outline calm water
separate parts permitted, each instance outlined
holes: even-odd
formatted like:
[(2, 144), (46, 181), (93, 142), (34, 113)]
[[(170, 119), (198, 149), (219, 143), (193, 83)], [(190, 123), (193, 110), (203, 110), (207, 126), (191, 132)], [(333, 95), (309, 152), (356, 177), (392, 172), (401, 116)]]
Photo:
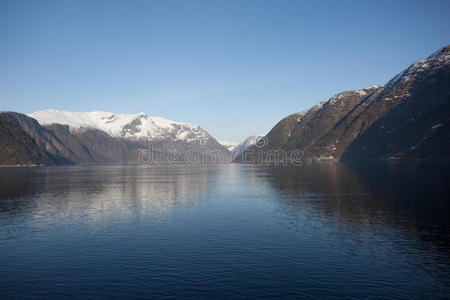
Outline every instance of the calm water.
[(313, 296), (356, 298), (392, 297), (399, 298), (444, 298), (450, 295), (450, 172), (448, 167), (400, 166), (373, 165), (360, 167), (340, 165), (330, 165), (303, 167), (265, 167), (234, 165), (218, 166), (128, 166), (25, 168), (0, 168), (0, 298), (51, 297), (162, 297), (271, 298)]

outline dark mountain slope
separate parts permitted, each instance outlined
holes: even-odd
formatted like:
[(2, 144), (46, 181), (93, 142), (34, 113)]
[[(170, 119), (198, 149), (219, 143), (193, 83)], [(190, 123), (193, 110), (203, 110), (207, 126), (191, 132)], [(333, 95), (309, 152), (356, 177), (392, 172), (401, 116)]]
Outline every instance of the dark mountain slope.
[(45, 151), (28, 135), (18, 126), (0, 114), (0, 165), (50, 165), (55, 164), (55, 160)]
[(382, 87), (377, 86), (361, 90), (353, 91), (346, 91), (335, 96), (334, 96), (326, 102), (317, 105), (307, 112), (307, 114), (302, 118), (299, 121), (293, 129), (291, 136), (287, 143), (289, 145), (297, 149), (307, 149), (321, 142), (324, 137), (337, 126), (348, 113), (358, 108), (364, 101), (382, 88)]
[[(443, 160), (449, 160), (450, 148), (450, 104), (442, 108), (439, 112), (432, 114), (426, 119), (425, 119), (416, 127), (420, 127), (420, 132), (425, 134), (417, 141), (417, 134), (413, 139), (417, 142), (410, 147), (410, 148), (398, 153), (391, 158), (408, 159), (426, 159), (433, 158)], [(430, 124), (436, 124), (431, 127)], [(409, 133), (404, 135), (408, 137)]]
[(450, 45), (441, 49), (426, 59), (417, 62), (387, 84), (381, 95), (375, 98), (369, 107), (356, 118), (366, 123), (367, 130), (363, 131), (358, 138), (350, 145), (342, 155), (342, 159), (367, 158), (387, 158), (403, 152), (417, 144), (427, 133), (434, 126), (448, 122), (450, 101)]
[[(305, 156), (314, 160), (343, 160), (384, 159), (394, 157), (449, 157), (447, 128), (449, 114), (448, 109), (450, 101), (450, 46), (445, 46), (427, 58), (418, 61), (392, 79), (384, 86), (378, 86), (365, 89), (340, 93), (304, 112), (294, 114), (280, 121), (266, 136), (266, 146), (258, 148), (253, 147), (247, 150), (247, 154), (256, 150), (264, 152), (260, 156), (264, 162), (269, 151), (284, 150), (287, 155), (294, 150), (302, 150)], [(242, 161), (242, 157), (237, 157), (236, 162)], [(436, 133), (431, 136), (430, 130)], [(414, 148), (419, 143), (418, 147)]]
[(14, 112), (2, 112), (1, 115), (9, 120), (18, 126), (27, 133), (30, 137), (34, 139), (37, 144), (45, 151), (49, 153), (62, 164), (69, 163), (69, 164), (78, 162), (80, 160), (79, 155), (66, 146), (64, 142), (59, 139), (54, 133), (54, 132), (42, 126), (34, 119), (23, 114), (18, 113)]

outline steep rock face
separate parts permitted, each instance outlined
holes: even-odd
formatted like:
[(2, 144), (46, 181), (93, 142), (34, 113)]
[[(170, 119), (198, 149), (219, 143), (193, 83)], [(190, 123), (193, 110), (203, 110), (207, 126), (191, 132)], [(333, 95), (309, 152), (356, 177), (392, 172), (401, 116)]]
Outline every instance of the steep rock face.
[(79, 157), (80, 153), (76, 153), (54, 134), (54, 132), (42, 126), (34, 119), (23, 114), (12, 112), (3, 112), (2, 115), (9, 120), (21, 128), (25, 132), (45, 151), (52, 155), (56, 159), (58, 163), (77, 163), (83, 160)]
[(55, 164), (54, 159), (44, 150), (24, 131), (18, 125), (6, 118), (4, 113), (0, 113), (0, 165), (50, 165)]
[[(329, 99), (328, 101), (320, 103), (309, 110), (301, 117), (293, 129), (287, 143), (287, 149), (291, 148), (302, 149), (309, 149), (313, 146), (321, 143), (325, 136), (336, 127), (341, 120), (351, 111), (355, 109), (366, 99), (381, 89), (381, 86), (376, 86), (365, 89), (352, 91), (346, 91), (338, 94)], [(314, 153), (306, 153), (309, 155), (314, 155)], [(332, 148), (336, 146), (331, 143)]]
[(379, 95), (372, 98), (369, 105), (358, 115), (353, 118), (353, 123), (362, 124), (358, 137), (350, 144), (342, 155), (342, 159), (375, 158), (388, 158), (406, 150), (415, 145), (424, 137), (431, 128), (439, 124), (445, 124), (449, 121), (450, 91), (450, 45), (439, 50), (427, 58), (418, 61), (390, 81)]
[[(276, 150), (283, 150), (288, 154), (293, 151), (301, 150), (306, 158), (318, 159), (345, 160), (376, 159), (418, 157), (449, 157), (447, 125), (449, 121), (450, 91), (450, 46), (446, 46), (428, 57), (418, 61), (392, 79), (384, 86), (376, 86), (365, 89), (340, 93), (306, 111), (291, 115), (279, 122), (266, 136), (266, 146), (257, 150), (265, 152)], [(240, 161), (239, 156), (236, 161)]]
[(102, 131), (94, 129), (86, 130), (70, 131), (69, 126), (58, 124), (51, 124), (44, 127), (48, 130), (69, 150), (58, 154), (78, 164), (95, 163), (128, 163), (129, 161), (128, 157), (137, 157), (137, 152), (129, 150), (121, 141), (114, 138)]
[(409, 148), (404, 151), (398, 153), (390, 158), (411, 159), (419, 159), (436, 158), (442, 160), (449, 160), (450, 146), (450, 109), (447, 108), (446, 113), (447, 115), (443, 123), (439, 123), (435, 125), (428, 129), (423, 137), (418, 140), (416, 144)]

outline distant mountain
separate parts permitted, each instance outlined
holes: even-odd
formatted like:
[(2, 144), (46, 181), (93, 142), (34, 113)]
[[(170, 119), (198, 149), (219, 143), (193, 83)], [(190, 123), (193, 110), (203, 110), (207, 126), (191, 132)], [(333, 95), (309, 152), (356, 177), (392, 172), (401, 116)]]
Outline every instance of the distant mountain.
[(247, 138), (242, 142), (234, 147), (232, 151), (232, 158), (236, 158), (238, 156), (246, 150), (252, 146), (256, 145), (260, 139), (264, 137), (264, 135), (258, 134), (254, 134), (256, 135), (252, 135)]
[(58, 163), (90, 164), (117, 163), (183, 163), (187, 161), (192, 162), (219, 162), (215, 157), (220, 156), (223, 162), (229, 160), (231, 153), (200, 127), (191, 124), (172, 121), (158, 117), (151, 117), (142, 113), (134, 115), (130, 114), (124, 115), (105, 112), (72, 112), (53, 110), (45, 110), (26, 115), (12, 112), (2, 112), (4, 117), (18, 126)]
[[(449, 160), (450, 153), (450, 46), (445, 46), (426, 58), (416, 62), (389, 81), (386, 85), (351, 91), (342, 92), (308, 110), (288, 116), (279, 122), (266, 136), (266, 145), (259, 149), (263, 161), (267, 162), (267, 153), (276, 151), (286, 154), (286, 160), (290, 160), (288, 155), (294, 151), (302, 150), (304, 157), (314, 160), (356, 160), (379, 159), (419, 159), (432, 158)], [(242, 161), (242, 155), (235, 158), (237, 162)]]
[(240, 143), (229, 141), (219, 141), (219, 143), (230, 151), (230, 152), (234, 150), (234, 148)]

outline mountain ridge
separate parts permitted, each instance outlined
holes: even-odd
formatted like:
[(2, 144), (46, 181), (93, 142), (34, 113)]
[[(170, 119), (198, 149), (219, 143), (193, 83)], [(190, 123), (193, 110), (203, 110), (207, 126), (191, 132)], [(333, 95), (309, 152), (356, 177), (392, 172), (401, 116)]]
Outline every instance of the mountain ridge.
[[(33, 113), (28, 115), (12, 112), (0, 112), (1, 115), (29, 135), (49, 156), (53, 157), (56, 164), (121, 164), (154, 163), (183, 163), (188, 155), (199, 161), (219, 161), (214, 156), (222, 155), (222, 161), (230, 161), (231, 153), (200, 127), (192, 124), (177, 122), (157, 117), (149, 117), (142, 113), (126, 116), (125, 120), (114, 124), (111, 130), (104, 126), (110, 120), (112, 115), (118, 118), (124, 116), (100, 111), (100, 118), (106, 115), (109, 119), (89, 123), (85, 113), (75, 113), (52, 110), (48, 110), (43, 113)], [(152, 157), (152, 161), (142, 161), (143, 156)], [(30, 116), (37, 116), (43, 124)], [(67, 116), (72, 115), (72, 120)], [(99, 112), (94, 112), (96, 116)], [(79, 121), (75, 119), (81, 117)]]
[(197, 125), (169, 120), (161, 117), (149, 116), (144, 113), (132, 114), (118, 114), (110, 112), (101, 111), (83, 112), (73, 112), (51, 109), (38, 111), (28, 114), (28, 116), (34, 118), (43, 126), (54, 124), (68, 125), (71, 130), (94, 129), (100, 130), (105, 132), (113, 137), (117, 137), (129, 139), (138, 139), (142, 138), (153, 139), (164, 139), (170, 137), (182, 140), (200, 138), (198, 139), (206, 138), (210, 135)]
[[(345, 91), (317, 104), (308, 110), (289, 115), (276, 124), (266, 136), (267, 144), (257, 149), (263, 156), (262, 162), (268, 162), (264, 155), (271, 151), (284, 151), (280, 155), (286, 154), (284, 160), (289, 160), (288, 155), (294, 151), (302, 151), (305, 158), (313, 160), (352, 160), (412, 158), (410, 148), (423, 138), (431, 128), (439, 124), (444, 124), (435, 130), (440, 132), (446, 128), (450, 117), (449, 109), (450, 95), (450, 46), (444, 46), (429, 56), (415, 62), (383, 85), (360, 90)], [(449, 135), (445, 133), (439, 135), (441, 140), (435, 141), (440, 145), (440, 153), (432, 152), (418, 154), (417, 149), (414, 158), (437, 158), (448, 159), (450, 152), (446, 152), (450, 143), (444, 139)], [(235, 158), (236, 162), (243, 162), (242, 156)], [(432, 145), (429, 138), (427, 140), (428, 148)], [(255, 150), (250, 148), (249, 152)]]

